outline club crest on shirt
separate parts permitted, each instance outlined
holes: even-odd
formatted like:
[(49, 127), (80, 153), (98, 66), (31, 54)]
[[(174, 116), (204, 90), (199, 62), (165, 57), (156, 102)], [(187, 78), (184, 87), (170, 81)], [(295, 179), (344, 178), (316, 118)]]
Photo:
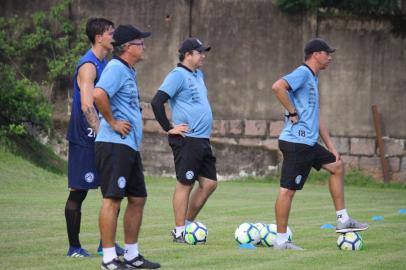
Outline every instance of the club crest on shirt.
[(120, 178), (119, 176), (117, 183), (119, 188), (121, 189), (125, 188), (126, 184), (126, 180), (125, 177), (121, 176)]
[(86, 173), (84, 178), (87, 183), (92, 183), (94, 180), (94, 174), (91, 172), (87, 172), (89, 173)]

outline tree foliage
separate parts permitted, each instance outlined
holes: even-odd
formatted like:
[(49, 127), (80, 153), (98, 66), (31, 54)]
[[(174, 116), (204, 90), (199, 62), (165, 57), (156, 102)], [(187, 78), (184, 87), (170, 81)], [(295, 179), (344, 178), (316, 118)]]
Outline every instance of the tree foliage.
[(40, 86), (52, 86), (56, 83), (62, 84), (69, 84), (76, 64), (79, 58), (87, 48), (88, 44), (84, 29), (84, 21), (77, 27), (70, 18), (69, 10), (72, 0), (64, 0), (46, 12), (42, 11), (35, 12), (29, 17), (20, 17), (16, 15), (9, 17), (0, 17), (0, 61), (4, 63), (0, 67), (1, 86), (0, 93), (1, 110), (0, 115), (0, 129), (14, 134), (24, 132), (23, 122), (28, 122), (43, 127), (49, 127), (51, 122), (51, 105), (44, 96)]
[(277, 0), (276, 2), (279, 7), (285, 11), (292, 12), (302, 11), (309, 10), (315, 10), (319, 8), (336, 9), (340, 11), (344, 11), (350, 14), (357, 14), (380, 15), (395, 15), (401, 13), (401, 11), (397, 0)]
[(29, 123), (37, 125), (43, 128), (47, 128), (50, 127), (51, 121), (51, 108), (48, 102), (42, 93), (40, 88), (37, 83), (31, 81), (25, 78), (19, 80), (10, 65), (0, 64), (0, 95), (1, 107), (0, 114), (0, 135), (20, 135), (25, 134), (25, 130), (24, 123)]

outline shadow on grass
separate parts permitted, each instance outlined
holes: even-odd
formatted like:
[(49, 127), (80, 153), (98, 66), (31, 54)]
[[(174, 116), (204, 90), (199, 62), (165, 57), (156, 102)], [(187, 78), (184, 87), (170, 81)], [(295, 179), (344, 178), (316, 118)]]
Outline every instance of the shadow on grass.
[(16, 135), (12, 136), (4, 137), (0, 138), (2, 146), (7, 150), (14, 154), (23, 158), (42, 168), (54, 173), (61, 174), (67, 174), (67, 162), (54, 153), (51, 148), (38, 142), (35, 138), (30, 135), (22, 135), (18, 136)]

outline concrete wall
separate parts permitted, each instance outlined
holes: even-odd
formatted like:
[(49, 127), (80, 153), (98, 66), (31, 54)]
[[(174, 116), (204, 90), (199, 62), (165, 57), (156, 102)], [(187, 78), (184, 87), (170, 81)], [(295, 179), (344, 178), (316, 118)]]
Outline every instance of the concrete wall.
[(77, 0), (73, 11), (75, 21), (92, 16), (99, 16), (109, 18), (117, 25), (122, 24), (131, 24), (135, 25), (144, 31), (148, 31), (152, 32), (152, 36), (146, 40), (146, 52), (144, 62), (140, 63), (137, 68), (139, 74), (138, 79), (141, 91), (141, 98), (145, 101), (150, 100), (155, 93), (166, 73), (177, 64), (176, 54), (179, 45), (183, 38), (188, 36), (189, 26), (189, 7), (186, 0), (174, 0), (154, 1), (148, 0), (106, 1), (85, 1)]
[(322, 19), (319, 27), (321, 36), (325, 37), (338, 49), (334, 56), (334, 61), (330, 69), (320, 74), (321, 104), (322, 114), (325, 115), (332, 133), (341, 136), (364, 136), (371, 137), (375, 135), (371, 110), (371, 105), (377, 104), (382, 116), (382, 120), (384, 128), (384, 134), (391, 137), (406, 138), (406, 121), (401, 120), (406, 112), (405, 106), (406, 102), (406, 39), (397, 38), (390, 33), (390, 23), (380, 21), (366, 21), (350, 19)]
[[(320, 17), (318, 21), (314, 15), (288, 15), (282, 12), (269, 0), (142, 0), (112, 1), (102, 0), (94, 1), (74, 0), (71, 11), (71, 16), (75, 21), (92, 16), (102, 16), (112, 19), (116, 24), (125, 23), (135, 24), (141, 28), (153, 32), (152, 37), (147, 40), (147, 52), (145, 62), (138, 66), (143, 101), (150, 101), (166, 74), (177, 63), (177, 49), (181, 40), (189, 35), (189, 31), (213, 47), (207, 58), (204, 70), (206, 75), (215, 117), (219, 119), (280, 119), (282, 110), (271, 92), (270, 87), (274, 81), (300, 64), (303, 59), (302, 47), (305, 42), (316, 35), (316, 31), (338, 49), (334, 56), (334, 61), (330, 68), (320, 74), (321, 110), (333, 134), (341, 136), (360, 136), (373, 137), (374, 133), (371, 110), (371, 104), (377, 104), (381, 112), (385, 130), (384, 134), (391, 137), (406, 138), (406, 121), (400, 121), (405, 113), (406, 96), (405, 92), (406, 78), (406, 40), (393, 36), (390, 32), (390, 23), (386, 21), (358, 20), (347, 18), (326, 18)], [(39, 1), (3, 0), (0, 15), (9, 16), (14, 13), (28, 15), (36, 10), (46, 9), (57, 0)]]
[[(373, 137), (374, 133), (371, 110), (371, 104), (377, 104), (381, 112), (385, 129), (384, 134), (390, 137), (406, 138), (406, 121), (401, 121), (406, 112), (405, 76), (406, 64), (406, 40), (393, 36), (390, 32), (390, 23), (385, 21), (358, 20), (346, 18), (326, 18), (320, 17), (318, 21), (314, 15), (288, 15), (282, 12), (269, 0), (142, 0), (112, 1), (102, 0), (94, 1), (74, 0), (71, 11), (71, 17), (76, 21), (93, 16), (102, 16), (112, 19), (116, 24), (127, 23), (134, 24), (145, 30), (152, 31), (154, 35), (146, 41), (147, 47), (146, 59), (138, 67), (143, 100), (148, 102), (152, 97), (167, 73), (177, 62), (177, 49), (181, 40), (188, 36), (191, 28), (191, 34), (199, 37), (213, 48), (207, 58), (204, 68), (215, 118), (220, 119), (281, 119), (282, 115), (281, 107), (271, 92), (270, 87), (274, 81), (294, 68), (303, 61), (302, 47), (305, 42), (316, 35), (316, 31), (338, 49), (334, 56), (334, 61), (330, 68), (320, 74), (321, 110), (332, 133), (341, 136), (360, 136)], [(0, 10), (0, 15), (9, 16), (14, 13), (28, 15), (36, 10), (46, 9), (57, 0), (40, 1), (2, 0), (4, 8)]]
[(273, 119), (281, 117), (281, 107), (275, 99), (271, 90), (272, 83), (276, 80), (285, 72), (299, 64), (302, 56), (303, 28), (307, 28), (306, 18), (297, 16), (288, 17), (278, 11), (276, 6), (270, 1), (260, 0), (238, 1), (222, 0), (195, 1), (192, 16), (192, 34), (200, 37), (214, 47), (207, 58), (207, 63), (204, 69), (206, 74), (215, 117), (219, 119)]
[[(400, 140), (396, 154), (395, 166), (401, 172), (406, 163), (405, 153), (406, 123), (404, 119), (406, 99), (406, 40), (389, 33), (391, 25), (388, 21), (320, 17), (316, 18), (315, 14), (291, 15), (283, 13), (269, 0), (134, 0), (112, 1), (102, 0), (94, 1), (74, 0), (71, 10), (71, 18), (76, 21), (90, 17), (99, 16), (110, 18), (117, 24), (134, 24), (144, 30), (153, 32), (152, 37), (146, 40), (146, 60), (137, 66), (142, 102), (149, 102), (167, 73), (177, 62), (177, 50), (181, 40), (190, 35), (197, 36), (213, 48), (207, 56), (204, 70), (215, 119), (229, 123), (242, 122), (245, 129), (246, 121), (265, 121), (268, 128), (272, 122), (282, 121), (282, 108), (272, 93), (270, 88), (273, 82), (293, 69), (303, 61), (303, 44), (317, 34), (337, 48), (333, 62), (328, 69), (320, 74), (321, 111), (325, 122), (331, 132), (338, 140), (351, 142), (352, 138), (374, 142), (375, 133), (372, 118), (371, 105), (377, 104), (382, 115), (383, 133), (387, 137), (387, 141)], [(16, 13), (26, 16), (37, 10), (46, 9), (58, 0), (34, 0), (30, 1), (16, 0), (3, 0), (0, 15), (7, 16)], [(376, 145), (368, 158), (377, 158)], [(357, 156), (357, 167), (360, 168), (361, 157)], [(350, 144), (357, 149), (357, 142)], [(150, 145), (145, 141), (146, 148)]]

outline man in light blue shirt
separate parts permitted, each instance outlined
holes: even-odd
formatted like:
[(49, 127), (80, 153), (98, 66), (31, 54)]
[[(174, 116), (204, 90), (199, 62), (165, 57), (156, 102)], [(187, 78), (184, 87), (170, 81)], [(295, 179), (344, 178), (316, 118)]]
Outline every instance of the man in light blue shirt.
[[(319, 135), (319, 104), (318, 83), (318, 79), (311, 69), (305, 64), (295, 69), (292, 73), (286, 75), (281, 79), (287, 82), (290, 87), (290, 91), (287, 92), (289, 99), (299, 115), (300, 112), (300, 121), (294, 123), (285, 117), (285, 126), (280, 135), (279, 139), (285, 141), (305, 144), (313, 146), (317, 143)], [(287, 110), (285, 114), (289, 113)]]
[[(170, 97), (169, 101), (172, 113), (172, 119), (175, 126), (182, 123), (188, 123), (189, 130), (186, 136), (198, 138), (210, 138), (212, 127), (212, 111), (207, 97), (208, 93), (204, 81), (203, 72), (198, 69), (192, 72), (184, 67), (179, 65), (170, 72), (161, 85), (159, 89), (164, 92)], [(188, 92), (184, 90), (188, 88)]]
[[(328, 130), (319, 117), (319, 104), (318, 81), (317, 77), (320, 70), (326, 69), (332, 60), (332, 54), (336, 51), (323, 40), (316, 38), (308, 42), (305, 47), (305, 63), (297, 68), (291, 73), (281, 78), (273, 84), (272, 89), (278, 99), (285, 109), (285, 125), (279, 137), (279, 147), (283, 155), (283, 161), (279, 192), (275, 207), (275, 213), (277, 225), (277, 235), (274, 249), (286, 249), (301, 250), (301, 248), (290, 241), (287, 231), (288, 219), (292, 201), (296, 190), (301, 190), (312, 167), (318, 170), (322, 168), (330, 172), (329, 185), (330, 191), (336, 211), (337, 219), (336, 232), (341, 233), (365, 230), (369, 227), (350, 218), (345, 207), (344, 196), (344, 165), (330, 138)], [(328, 150), (317, 143), (319, 133)]]
[[(113, 37), (113, 44), (115, 57), (107, 65), (103, 72), (94, 92), (94, 100), (102, 116), (98, 133), (96, 139), (96, 164), (101, 180), (101, 189), (103, 197), (103, 202), (100, 212), (99, 223), (103, 249), (103, 260), (100, 269), (118, 269), (137, 268), (152, 269), (159, 268), (161, 264), (148, 261), (138, 252), (138, 237), (142, 219), (143, 209), (146, 201), (147, 193), (144, 179), (142, 161), (139, 153), (142, 135), (142, 122), (138, 88), (136, 78), (135, 64), (141, 60), (145, 49), (144, 39), (152, 33), (141, 31), (130, 25), (119, 25), (115, 31)], [(125, 247), (124, 262), (119, 261), (114, 247), (117, 222), (117, 214), (123, 197), (127, 197), (128, 201), (124, 217), (124, 227)]]
[[(173, 201), (173, 206), (176, 226), (172, 232), (173, 242), (184, 243), (184, 230), (186, 225), (195, 219), (209, 197), (217, 187), (216, 160), (212, 152), (209, 139), (212, 131), (212, 113), (207, 94), (203, 73), (199, 68), (203, 65), (205, 54), (211, 48), (205, 46), (198, 38), (187, 38), (182, 44), (179, 50), (179, 58), (180, 62), (166, 77), (151, 103), (156, 119), (168, 134), (168, 141), (173, 151), (177, 181)], [(169, 100), (171, 109), (173, 126), (171, 125), (165, 113), (164, 104)], [(199, 182), (198, 187), (191, 194), (195, 181)]]

